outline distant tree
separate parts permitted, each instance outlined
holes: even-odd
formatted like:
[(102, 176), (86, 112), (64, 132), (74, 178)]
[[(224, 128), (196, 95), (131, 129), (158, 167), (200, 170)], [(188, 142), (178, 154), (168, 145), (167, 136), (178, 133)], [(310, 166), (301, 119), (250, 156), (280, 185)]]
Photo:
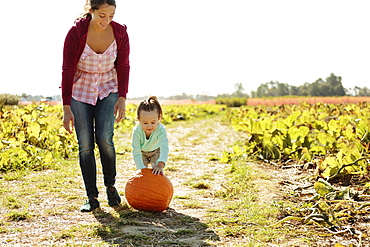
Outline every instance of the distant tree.
[(217, 98), (248, 98), (249, 96), (248, 94), (244, 93), (244, 89), (242, 83), (238, 83), (234, 85), (235, 89), (235, 92), (231, 94), (221, 94), (217, 95)]
[(204, 95), (199, 95), (199, 94), (195, 96), (194, 99), (194, 100), (199, 101), (206, 101), (211, 100), (215, 98), (214, 96)]
[(244, 95), (243, 90), (244, 92), (244, 89), (242, 83), (238, 83), (234, 85), (236, 91), (232, 94), (232, 96), (237, 97), (243, 97)]
[(33, 97), (30, 95), (25, 94), (27, 93), (21, 93), (23, 94), (19, 97), (26, 99), (27, 101), (29, 97)]
[(263, 83), (257, 88), (256, 95), (257, 98), (266, 97), (278, 96), (277, 93), (277, 86), (279, 82), (269, 81), (271, 82)]
[(285, 83), (286, 84), (280, 83), (278, 83), (277, 86), (277, 94), (280, 96), (285, 96), (290, 94), (290, 92), (289, 85)]
[(265, 84), (261, 84), (257, 89), (255, 93), (256, 95), (254, 96), (258, 98), (263, 97), (267, 97), (268, 93), (269, 93), (268, 90), (268, 85), (266, 82)]
[(313, 83), (307, 85), (308, 91), (307, 89), (308, 96), (326, 96), (327, 92), (327, 86), (325, 85), (325, 81), (320, 78)]
[[(311, 84), (307, 82), (302, 85), (298, 86), (294, 86), (284, 83), (280, 83), (277, 81), (272, 81), (265, 83), (260, 84), (256, 90), (251, 92), (251, 97), (255, 98), (266, 97), (287, 96), (285, 95), (298, 96), (343, 96), (347, 95), (364, 96), (370, 96), (369, 89), (367, 87), (361, 88), (357, 86), (349, 90), (344, 88), (342, 82), (342, 77), (337, 76), (332, 72), (324, 81), (321, 77)], [(235, 85), (236, 92), (234, 92), (233, 96), (242, 95), (246, 95), (249, 97), (247, 94), (242, 94), (244, 89), (241, 83)], [(230, 95), (226, 94), (221, 95), (216, 96), (218, 97), (229, 97)]]
[(244, 93), (244, 89), (242, 83), (238, 83), (234, 85), (235, 89), (235, 92), (230, 96), (234, 97), (241, 98), (249, 97), (249, 95)]
[(359, 92), (360, 92), (361, 88), (357, 86), (356, 86), (351, 90), (354, 92), (354, 96), (358, 96)]
[(236, 83), (234, 86), (234, 87), (236, 91), (234, 92), (243, 92), (244, 90), (242, 83)]
[(40, 101), (45, 97), (41, 95), (36, 95), (32, 96), (34, 95), (30, 96), (32, 95), (27, 95), (27, 100), (29, 101), (33, 101), (38, 102)]
[(362, 96), (362, 97), (366, 96), (370, 96), (370, 89), (366, 87), (362, 87), (364, 88), (359, 88), (357, 96)]
[(342, 96), (346, 95), (346, 90), (343, 86), (341, 77), (331, 73), (329, 77), (327, 77), (325, 81), (320, 78), (312, 83), (305, 83), (298, 87), (287, 84), (280, 83), (277, 81), (271, 81), (267, 83), (264, 83), (259, 86), (256, 91), (252, 91), (252, 97), (271, 97), (291, 95), (302, 96)]
[(307, 83), (305, 83), (301, 86), (299, 87), (298, 96), (310, 96), (310, 85), (312, 84), (305, 82)]
[(345, 94), (345, 90), (342, 84), (342, 78), (339, 76), (335, 76), (332, 72), (329, 77), (326, 78), (326, 84), (328, 88), (328, 92), (329, 91), (327, 96), (344, 96)]
[(268, 84), (268, 95), (266, 96), (273, 96), (271, 97), (279, 96), (278, 94), (278, 90), (277, 90), (279, 82), (275, 81), (274, 83), (274, 81), (270, 81)]
[(278, 81), (270, 81), (270, 82), (262, 84), (257, 88), (256, 92), (253, 92), (253, 97), (269, 97), (282, 96), (289, 95), (290, 93), (290, 88), (288, 84), (279, 83)]
[(17, 105), (19, 101), (20, 97), (18, 95), (6, 94), (0, 94), (0, 106), (9, 105)]
[(188, 95), (184, 93), (180, 94), (182, 95), (176, 95), (168, 97), (168, 99), (173, 100), (178, 100), (189, 99), (193, 99), (193, 97)]
[(289, 95), (299, 95), (299, 87), (295, 86), (289, 86)]
[(227, 98), (231, 97), (230, 94), (219, 94), (215, 97), (218, 98)]
[(251, 93), (251, 97), (253, 98), (257, 98), (257, 92), (252, 90)]
[(346, 91), (346, 95), (357, 96), (370, 96), (370, 95), (367, 95), (367, 92), (370, 90), (366, 87), (363, 88), (356, 86), (353, 88), (345, 89)]

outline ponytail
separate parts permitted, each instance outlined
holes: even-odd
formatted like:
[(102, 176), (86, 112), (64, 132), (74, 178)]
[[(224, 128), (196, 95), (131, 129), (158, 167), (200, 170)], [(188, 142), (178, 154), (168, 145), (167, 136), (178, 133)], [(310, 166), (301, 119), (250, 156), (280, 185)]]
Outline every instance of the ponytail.
[(143, 100), (139, 105), (139, 106), (137, 110), (137, 117), (140, 118), (140, 113), (141, 111), (145, 111), (150, 112), (156, 110), (158, 113), (158, 117), (161, 118), (163, 113), (162, 110), (162, 108), (157, 97), (155, 96), (150, 96), (147, 100)]

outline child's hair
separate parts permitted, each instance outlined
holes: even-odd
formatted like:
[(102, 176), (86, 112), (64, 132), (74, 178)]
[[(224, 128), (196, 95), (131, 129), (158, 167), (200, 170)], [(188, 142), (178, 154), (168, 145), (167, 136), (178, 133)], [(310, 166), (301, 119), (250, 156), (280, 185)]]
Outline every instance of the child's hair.
[(91, 17), (90, 9), (93, 10), (97, 10), (104, 4), (106, 4), (111, 5), (116, 7), (116, 1), (114, 0), (86, 0), (86, 2), (84, 8), (84, 13), (80, 16), (78, 17), (76, 21), (86, 18)]
[(140, 113), (141, 111), (145, 111), (149, 112), (152, 111), (157, 110), (159, 118), (160, 117), (162, 117), (162, 108), (156, 96), (150, 96), (147, 100), (143, 100), (139, 105), (137, 111), (137, 117), (140, 118)]

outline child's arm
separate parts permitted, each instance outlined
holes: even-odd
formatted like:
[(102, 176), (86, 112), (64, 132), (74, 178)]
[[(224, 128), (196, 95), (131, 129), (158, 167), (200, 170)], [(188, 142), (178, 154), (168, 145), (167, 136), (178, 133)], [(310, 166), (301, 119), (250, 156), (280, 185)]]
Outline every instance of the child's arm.
[(133, 131), (132, 142), (132, 152), (134, 161), (136, 165), (137, 169), (141, 169), (146, 168), (143, 162), (141, 150), (140, 141), (140, 133), (135, 129), (134, 133)]
[(158, 135), (160, 151), (160, 156), (157, 163), (153, 168), (153, 174), (163, 174), (163, 169), (165, 166), (165, 164), (167, 161), (169, 153), (169, 147), (167, 135), (166, 130), (163, 126), (163, 128), (159, 136)]
[(158, 163), (161, 162), (163, 162), (164, 165), (167, 162), (169, 154), (169, 144), (166, 131), (164, 128), (163, 130), (159, 137), (159, 144), (160, 152), (160, 156), (158, 159)]

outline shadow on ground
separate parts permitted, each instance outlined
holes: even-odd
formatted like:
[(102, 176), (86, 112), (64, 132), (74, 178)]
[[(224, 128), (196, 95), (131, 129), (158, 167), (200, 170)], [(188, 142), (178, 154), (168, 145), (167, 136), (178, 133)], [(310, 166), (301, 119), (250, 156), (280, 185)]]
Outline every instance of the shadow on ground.
[(138, 211), (126, 208), (128, 206), (122, 206), (115, 209), (118, 214), (114, 214), (100, 210), (94, 211), (94, 217), (102, 224), (96, 230), (95, 234), (99, 236), (106, 242), (113, 245), (124, 246), (181, 246), (185, 247), (208, 246), (213, 246), (210, 242), (218, 241), (219, 238), (214, 231), (208, 230), (207, 224), (200, 222), (198, 218), (192, 217), (188, 215), (182, 214), (170, 208), (161, 213), (154, 213)]

